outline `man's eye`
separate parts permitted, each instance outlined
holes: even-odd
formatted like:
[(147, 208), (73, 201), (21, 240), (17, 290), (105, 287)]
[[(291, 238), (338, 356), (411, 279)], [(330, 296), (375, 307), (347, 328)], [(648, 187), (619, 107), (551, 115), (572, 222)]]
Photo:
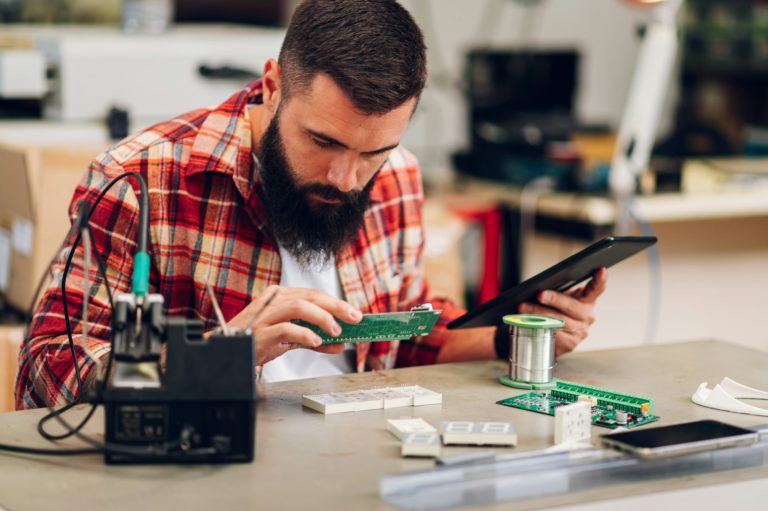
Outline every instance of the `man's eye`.
[(330, 147), (333, 145), (331, 142), (321, 139), (315, 137), (311, 137), (313, 141), (317, 146), (325, 148)]

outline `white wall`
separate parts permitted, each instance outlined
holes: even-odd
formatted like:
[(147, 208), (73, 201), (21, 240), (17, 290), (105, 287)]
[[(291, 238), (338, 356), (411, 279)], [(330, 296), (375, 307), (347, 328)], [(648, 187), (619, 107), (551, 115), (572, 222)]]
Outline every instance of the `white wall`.
[[(578, 349), (583, 350), (628, 347), (650, 342), (657, 343), (693, 340), (719, 339), (768, 352), (768, 332), (763, 325), (765, 316), (765, 290), (768, 283), (768, 219), (761, 217), (655, 223), (652, 228), (659, 239), (660, 275), (658, 290), (651, 286), (651, 270), (647, 251), (610, 268), (607, 289), (596, 305), (597, 321), (590, 330), (590, 336)], [(524, 278), (528, 278), (583, 248), (586, 244), (548, 235), (538, 234), (528, 240), (525, 246)]]
[[(475, 46), (560, 48), (575, 47), (581, 52), (582, 64), (577, 110), (581, 120), (587, 122), (606, 122), (614, 127), (618, 127), (632, 74), (639, 42), (636, 33), (637, 26), (647, 19), (647, 11), (630, 7), (621, 0), (546, 0), (527, 2), (508, 0), (400, 0), (411, 12), (426, 34), (429, 51), (429, 62), (431, 78), (419, 109), (406, 135), (405, 142), (421, 159), (427, 179), (442, 178), (449, 166), (448, 153), (467, 145), (466, 108), (461, 91), (447, 82), (460, 80), (466, 50)], [(526, 3), (535, 7), (525, 7)]]

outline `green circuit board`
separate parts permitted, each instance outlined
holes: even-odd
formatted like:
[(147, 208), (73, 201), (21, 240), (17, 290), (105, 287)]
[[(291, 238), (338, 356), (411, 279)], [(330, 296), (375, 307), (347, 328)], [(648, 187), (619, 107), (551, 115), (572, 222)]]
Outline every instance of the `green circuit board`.
[[(496, 402), (499, 404), (553, 416), (557, 407), (567, 405), (582, 399), (588, 399), (592, 401), (592, 425), (614, 429), (618, 427), (632, 428), (658, 420), (658, 416), (653, 415), (653, 403), (650, 399), (632, 395), (615, 392), (565, 381), (558, 380), (552, 390), (531, 392)], [(626, 421), (621, 420), (616, 416), (626, 414)]]
[(372, 314), (365, 314), (360, 322), (356, 324), (351, 324), (338, 320), (339, 324), (342, 328), (342, 333), (337, 337), (332, 336), (317, 326), (301, 320), (294, 321), (299, 325), (310, 329), (323, 339), (323, 345), (346, 343), (369, 342), (400, 340), (429, 334), (437, 321), (442, 311), (438, 310), (432, 310), (430, 306), (420, 306), (406, 312), (399, 312)]

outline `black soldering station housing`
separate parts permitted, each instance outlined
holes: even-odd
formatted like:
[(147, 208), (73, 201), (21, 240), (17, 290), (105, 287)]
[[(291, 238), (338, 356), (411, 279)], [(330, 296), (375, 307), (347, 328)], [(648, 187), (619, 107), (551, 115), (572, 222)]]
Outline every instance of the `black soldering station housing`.
[[(169, 318), (164, 324), (162, 336), (167, 344), (167, 367), (158, 388), (135, 388), (107, 386), (102, 395), (105, 413), (105, 462), (113, 464), (148, 463), (215, 463), (250, 462), (254, 459), (257, 394), (254, 370), (255, 364), (254, 344), (251, 334), (213, 335), (204, 339), (202, 322), (181, 318)], [(141, 451), (164, 445), (157, 452)]]

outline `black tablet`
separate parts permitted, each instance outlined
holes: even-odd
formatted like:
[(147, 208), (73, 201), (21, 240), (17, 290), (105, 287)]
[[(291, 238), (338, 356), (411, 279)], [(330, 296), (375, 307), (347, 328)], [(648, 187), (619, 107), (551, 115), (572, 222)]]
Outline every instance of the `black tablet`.
[(604, 238), (511, 289), (484, 303), (446, 325), (450, 329), (469, 328), (499, 325), (504, 315), (518, 313), (519, 304), (525, 302), (535, 302), (538, 293), (544, 290), (564, 291), (590, 278), (598, 268), (611, 266), (649, 247), (657, 242), (657, 237), (623, 236), (613, 236)]

